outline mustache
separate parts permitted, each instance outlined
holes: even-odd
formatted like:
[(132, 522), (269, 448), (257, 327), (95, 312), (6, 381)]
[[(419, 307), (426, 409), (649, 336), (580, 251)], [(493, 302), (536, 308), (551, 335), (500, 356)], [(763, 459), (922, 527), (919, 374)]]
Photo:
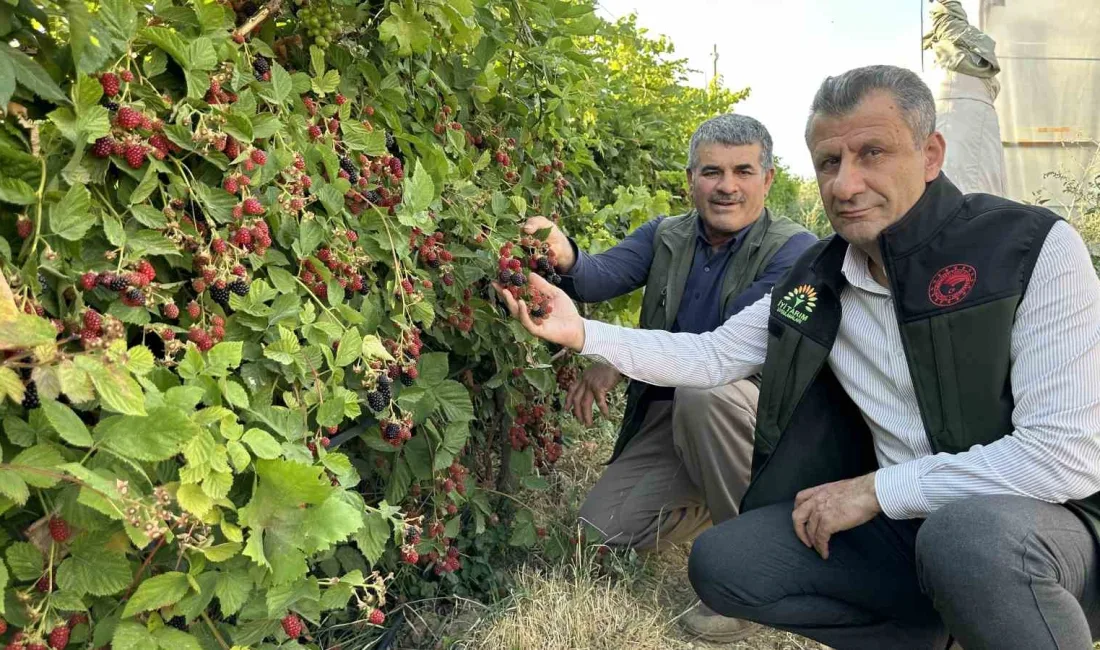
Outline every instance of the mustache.
[(708, 196), (708, 201), (715, 202), (723, 202), (742, 203), (746, 200), (743, 194), (734, 194), (716, 193)]

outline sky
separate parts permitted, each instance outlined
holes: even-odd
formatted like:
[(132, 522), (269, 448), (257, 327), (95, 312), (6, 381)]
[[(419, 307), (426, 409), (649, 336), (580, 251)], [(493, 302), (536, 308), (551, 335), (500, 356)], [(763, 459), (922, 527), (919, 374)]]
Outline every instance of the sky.
[[(922, 14), (927, 28), (927, 0), (599, 0), (599, 14), (609, 20), (636, 13), (639, 25), (655, 34), (665, 34), (673, 42), (676, 58), (686, 58), (694, 72), (688, 82), (702, 87), (714, 74), (713, 49), (718, 49), (717, 69), (727, 89), (751, 88), (750, 97), (736, 105), (736, 112), (753, 116), (765, 124), (772, 135), (775, 154), (796, 174), (807, 177), (814, 175), (803, 136), (807, 112), (814, 93), (824, 77), (867, 64), (893, 64), (921, 72)], [(972, 23), (977, 24), (976, 0), (963, 0)]]

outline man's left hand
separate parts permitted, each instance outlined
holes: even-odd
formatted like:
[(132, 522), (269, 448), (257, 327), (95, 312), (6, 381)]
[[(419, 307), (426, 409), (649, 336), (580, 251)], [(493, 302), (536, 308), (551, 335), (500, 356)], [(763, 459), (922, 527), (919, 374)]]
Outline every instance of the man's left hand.
[(871, 473), (857, 478), (828, 483), (801, 491), (796, 495), (792, 517), (796, 535), (806, 546), (815, 548), (823, 559), (828, 559), (829, 552), (828, 543), (833, 534), (854, 528), (874, 518), (881, 510), (875, 491), (875, 474)]

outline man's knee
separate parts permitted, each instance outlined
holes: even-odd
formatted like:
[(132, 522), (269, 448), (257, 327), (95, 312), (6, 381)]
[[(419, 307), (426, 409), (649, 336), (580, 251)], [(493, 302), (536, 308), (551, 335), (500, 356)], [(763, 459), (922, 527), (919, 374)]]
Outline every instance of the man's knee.
[(613, 546), (646, 546), (652, 533), (658, 528), (658, 517), (650, 513), (643, 512), (633, 507), (630, 499), (615, 501), (608, 500), (605, 495), (590, 494), (579, 510), (578, 517), (588, 536), (594, 541), (598, 541)]
[(1010, 569), (1014, 551), (1019, 551), (1027, 516), (1012, 508), (1012, 497), (983, 496), (967, 498), (944, 506), (928, 517), (919, 530), (915, 545), (916, 566), (922, 589), (934, 599), (948, 599), (955, 596), (963, 596), (977, 580), (997, 580), (1001, 574)]
[(706, 389), (692, 388), (676, 388), (674, 403), (674, 428), (701, 432), (712, 431), (715, 419), (727, 424), (736, 432), (751, 437), (755, 424), (759, 391), (752, 382), (742, 381), (727, 385)]
[(759, 606), (776, 596), (768, 593), (769, 579), (760, 572), (764, 565), (754, 551), (767, 543), (769, 534), (739, 520), (730, 520), (704, 532), (697, 537), (690, 553), (688, 567), (689, 579), (696, 593), (707, 606), (721, 615), (739, 617), (744, 615), (741, 609)]

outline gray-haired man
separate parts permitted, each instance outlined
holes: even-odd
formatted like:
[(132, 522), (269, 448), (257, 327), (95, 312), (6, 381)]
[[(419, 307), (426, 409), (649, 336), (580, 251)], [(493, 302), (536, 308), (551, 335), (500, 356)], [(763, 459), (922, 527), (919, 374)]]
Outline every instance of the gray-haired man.
[[(763, 206), (774, 177), (771, 136), (760, 122), (748, 116), (727, 113), (702, 123), (690, 141), (687, 171), (695, 210), (680, 216), (652, 219), (608, 251), (593, 256), (579, 251), (574, 243), (542, 216), (526, 223), (528, 233), (552, 226), (549, 242), (555, 251), (567, 294), (582, 302), (600, 302), (646, 287), (639, 325), (645, 329), (698, 333), (711, 331), (745, 307), (759, 300), (817, 238), (786, 218), (771, 215)], [(632, 380), (628, 387), (625, 417), (610, 464), (583, 504), (579, 516), (609, 544), (644, 549), (689, 540), (707, 526), (735, 517), (749, 478), (758, 389), (757, 377), (706, 390), (656, 387)], [(623, 378), (613, 367), (598, 364), (589, 368), (568, 394), (566, 405), (583, 421), (591, 425), (594, 401), (606, 415), (605, 395)], [(742, 622), (692, 611), (684, 625), (712, 640), (736, 640), (751, 630)]]
[(532, 284), (552, 297), (552, 317), (536, 325), (509, 294), (504, 299), (530, 332), (613, 364), (627, 376), (663, 385), (708, 387), (762, 372), (752, 476), (739, 516), (702, 533), (694, 543), (688, 571), (697, 595), (717, 612), (797, 632), (838, 648), (942, 648), (951, 634), (967, 649), (1090, 649), (1100, 625), (1100, 284), (1081, 235), (1050, 211), (982, 194), (963, 195), (941, 171), (945, 149), (930, 91), (913, 72), (890, 66), (871, 66), (826, 79), (813, 102), (806, 135), (825, 209), (836, 234), (806, 251), (768, 297), (742, 310), (716, 331), (700, 335), (636, 331), (583, 320), (565, 295), (536, 277)]

